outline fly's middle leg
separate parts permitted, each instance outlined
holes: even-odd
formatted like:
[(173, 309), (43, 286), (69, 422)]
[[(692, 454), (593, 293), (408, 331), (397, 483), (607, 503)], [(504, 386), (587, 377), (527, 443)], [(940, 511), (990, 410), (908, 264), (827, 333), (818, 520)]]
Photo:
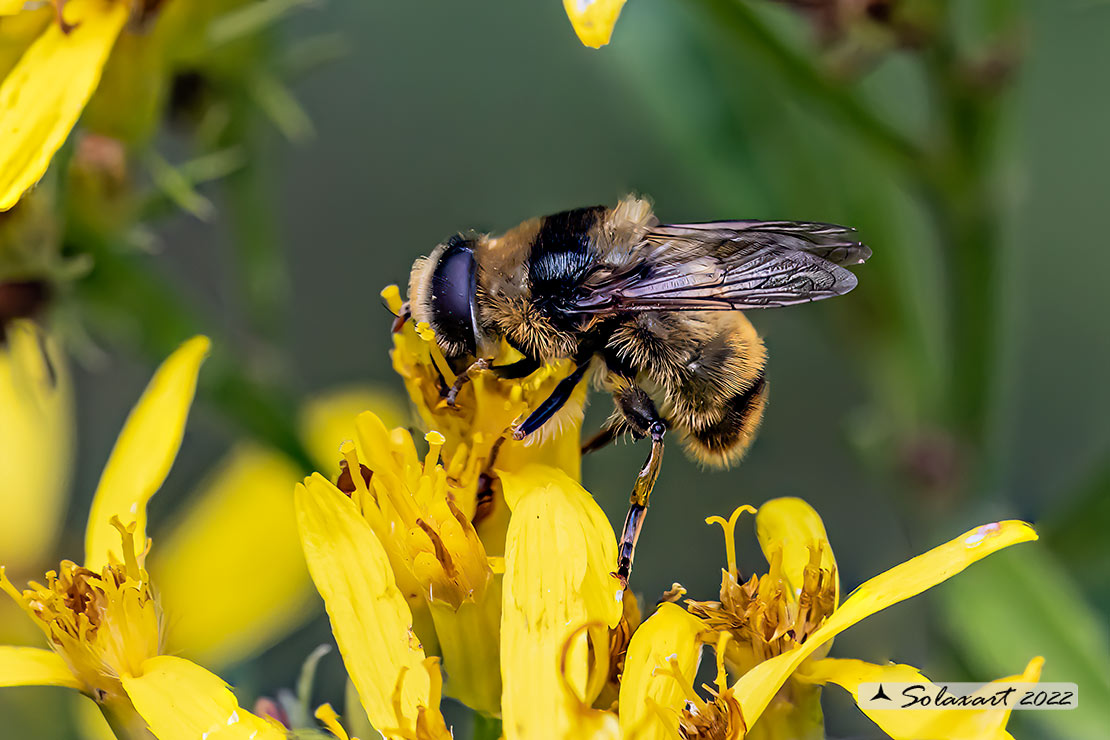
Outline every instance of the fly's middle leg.
[(636, 478), (630, 499), (630, 504), (618, 546), (618, 558), (617, 571), (613, 574), (626, 585), (631, 573), (637, 542), (645, 520), (651, 494), (661, 468), (664, 446), (663, 440), (667, 426), (648, 394), (633, 383), (629, 382), (619, 387), (614, 396), (617, 407), (636, 436), (650, 438), (651, 446), (649, 454)]

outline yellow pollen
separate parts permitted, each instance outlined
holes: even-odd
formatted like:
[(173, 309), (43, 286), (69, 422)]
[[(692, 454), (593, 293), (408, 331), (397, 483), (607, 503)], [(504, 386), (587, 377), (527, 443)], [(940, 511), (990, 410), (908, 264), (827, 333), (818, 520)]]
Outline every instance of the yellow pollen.
[(418, 335), (428, 343), (428, 348), (432, 359), (445, 381), (449, 386), (454, 384), (457, 378), (453, 371), (452, 371), (436, 341), (434, 332), (431, 327), (427, 322), (421, 322), (416, 325), (416, 331)]
[(438, 464), (440, 451), (446, 442), (446, 437), (437, 431), (429, 431), (424, 438), (429, 445), (429, 450), (425, 458), (424, 465), (424, 475), (431, 475)]
[(395, 316), (400, 315), (403, 305), (403, 301), (398, 286), (394, 284), (386, 287), (380, 292), (381, 297), (384, 299), (388, 308)]

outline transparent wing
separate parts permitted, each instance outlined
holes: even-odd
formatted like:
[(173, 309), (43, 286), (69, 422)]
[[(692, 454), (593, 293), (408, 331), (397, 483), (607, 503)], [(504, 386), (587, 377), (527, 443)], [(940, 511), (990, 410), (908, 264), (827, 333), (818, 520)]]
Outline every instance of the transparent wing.
[(862, 263), (871, 255), (870, 249), (854, 238), (854, 230), (830, 224), (803, 222), (731, 221), (695, 224), (657, 226), (617, 265), (601, 267), (587, 279), (575, 304), (577, 310), (588, 314), (643, 310), (742, 310), (793, 305), (843, 294), (855, 287), (857, 279), (844, 265)]

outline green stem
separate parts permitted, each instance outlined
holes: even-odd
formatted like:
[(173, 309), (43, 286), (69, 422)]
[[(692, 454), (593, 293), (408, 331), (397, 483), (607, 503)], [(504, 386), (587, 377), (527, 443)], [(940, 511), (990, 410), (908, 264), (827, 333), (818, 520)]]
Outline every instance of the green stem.
[(431, 612), (440, 646), (445, 671), (448, 677), (445, 687), (445, 693), (477, 711), (492, 714), (499, 712), (502, 688), (500, 677), (500, 658), (498, 637), (501, 597), (500, 580), (493, 580), (478, 603), (466, 602), (456, 610), (439, 603), (431, 604)]
[[(240, 360), (226, 350), (231, 345), (197, 318), (197, 312), (182, 299), (168, 282), (149, 269), (141, 255), (121, 253), (119, 248), (90, 231), (77, 236), (78, 241), (95, 254), (96, 266), (87, 278), (77, 284), (78, 296), (84, 303), (90, 317), (101, 324), (102, 329), (127, 336), (146, 356), (156, 360), (166, 358), (185, 338), (198, 333), (212, 334), (216, 349), (201, 376), (201, 392), (222, 412), (257, 441), (283, 452), (306, 471), (315, 467), (296, 429), (297, 407), (290, 396), (264, 384), (250, 373)], [(121, 317), (133, 317), (140, 320), (121, 325)]]
[(242, 298), (250, 325), (263, 337), (272, 343), (281, 344), (287, 324), (290, 280), (277, 228), (271, 194), (266, 184), (273, 179), (267, 174), (267, 160), (262, 149), (266, 138), (258, 123), (258, 115), (245, 102), (235, 104), (228, 130), (220, 142), (219, 149), (231, 147), (244, 153), (247, 165), (227, 177), (225, 183), (233, 237), (231, 241), (237, 262)]
[(499, 740), (502, 736), (502, 722), (499, 718), (490, 717), (479, 712), (473, 712), (472, 740)]
[(719, 25), (726, 29), (749, 50), (759, 55), (763, 65), (776, 71), (794, 89), (818, 103), (868, 143), (874, 151), (899, 169), (912, 174), (916, 171), (922, 159), (921, 153), (914, 143), (880, 118), (858, 97), (842, 83), (826, 74), (805, 55), (793, 48), (766, 24), (746, 0), (701, 0), (702, 5)]
[(139, 714), (129, 700), (125, 698), (107, 699), (97, 704), (117, 740), (154, 740), (154, 735), (149, 729), (147, 724)]
[(939, 140), (929, 169), (925, 170), (926, 197), (932, 208), (947, 263), (949, 293), (951, 300), (948, 321), (952, 363), (949, 396), (949, 423), (978, 453), (983, 451), (986, 428), (994, 400), (999, 315), (998, 264), (1001, 236), (1001, 202), (995, 188), (994, 146), (997, 135), (997, 95), (969, 83), (963, 62), (947, 38), (941, 37), (923, 55), (923, 65), (933, 93), (937, 116)]

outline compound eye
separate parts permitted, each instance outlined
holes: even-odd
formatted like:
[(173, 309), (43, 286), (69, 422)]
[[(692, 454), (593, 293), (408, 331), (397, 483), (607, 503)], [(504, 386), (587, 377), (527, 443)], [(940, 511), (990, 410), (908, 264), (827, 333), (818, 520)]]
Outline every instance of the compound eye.
[(449, 242), (432, 275), (431, 295), (434, 329), (447, 340), (465, 347), (471, 355), (476, 351), (474, 302), (476, 298), (476, 266), (471, 245), (466, 241), (457, 237)]

